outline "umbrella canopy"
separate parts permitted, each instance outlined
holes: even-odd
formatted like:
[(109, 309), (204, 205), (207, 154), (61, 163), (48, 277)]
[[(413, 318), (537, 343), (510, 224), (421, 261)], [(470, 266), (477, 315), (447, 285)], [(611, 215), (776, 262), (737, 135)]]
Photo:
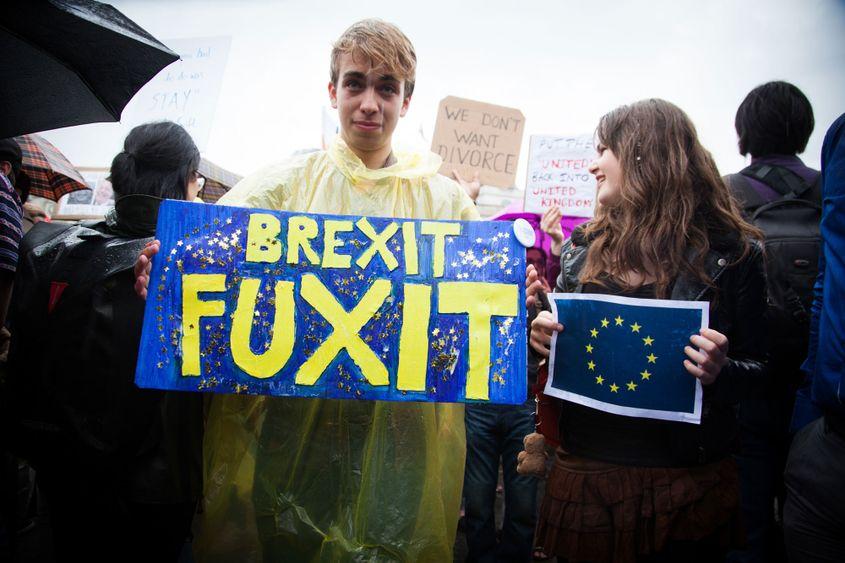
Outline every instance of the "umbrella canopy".
[(21, 148), (22, 156), (22, 163), (21, 170), (30, 179), (30, 194), (56, 201), (63, 195), (80, 190), (89, 189), (81, 175), (58, 149), (43, 138), (35, 134), (21, 136), (14, 139)]
[(205, 182), (202, 189), (198, 195), (203, 202), (208, 203), (215, 203), (236, 184), (242, 179), (242, 177), (219, 166), (202, 157), (198, 170), (201, 175), (205, 177)]
[(14, 0), (5, 6), (11, 16), (0, 20), (0, 50), (3, 54), (0, 76), (4, 87), (0, 91), (0, 138), (63, 127), (97, 122), (118, 121), (125, 106), (138, 90), (162, 69), (177, 60), (178, 56), (113, 7), (90, 0)]

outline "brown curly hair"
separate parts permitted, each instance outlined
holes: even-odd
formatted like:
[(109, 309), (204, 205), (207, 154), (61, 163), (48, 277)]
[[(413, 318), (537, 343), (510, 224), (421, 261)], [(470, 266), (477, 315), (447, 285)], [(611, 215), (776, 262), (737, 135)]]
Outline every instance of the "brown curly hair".
[(654, 277), (657, 297), (667, 298), (675, 277), (686, 272), (712, 288), (713, 282), (706, 273), (704, 261), (714, 239), (730, 240), (738, 250), (737, 262), (749, 252), (753, 239), (762, 239), (762, 233), (743, 219), (738, 206), (718, 171), (712, 156), (699, 142), (695, 128), (688, 116), (675, 105), (661, 99), (648, 99), (615, 109), (602, 117), (597, 128), (597, 139), (615, 154), (621, 165), (620, 201), (614, 205), (598, 207), (594, 219), (586, 225), (584, 234), (590, 242), (585, 264), (580, 275), (581, 282), (601, 283), (608, 275), (625, 291), (635, 290), (636, 286), (622, 278), (627, 271)]

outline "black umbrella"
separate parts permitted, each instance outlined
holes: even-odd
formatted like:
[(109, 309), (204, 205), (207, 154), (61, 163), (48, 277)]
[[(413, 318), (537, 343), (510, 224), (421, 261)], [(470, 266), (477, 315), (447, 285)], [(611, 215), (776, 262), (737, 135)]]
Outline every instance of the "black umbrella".
[(112, 6), (89, 0), (16, 0), (5, 5), (6, 16), (0, 20), (0, 85), (0, 138), (8, 137), (62, 127), (97, 122), (118, 121), (125, 106), (138, 90), (162, 69), (178, 59), (177, 55)]

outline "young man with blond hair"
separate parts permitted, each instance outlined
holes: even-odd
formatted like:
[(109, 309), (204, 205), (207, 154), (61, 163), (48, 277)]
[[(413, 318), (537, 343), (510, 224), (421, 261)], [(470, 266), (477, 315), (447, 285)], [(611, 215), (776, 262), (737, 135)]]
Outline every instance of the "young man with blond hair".
[[(465, 455), (464, 405), (215, 395), (210, 408), (205, 445), (207, 506), (196, 548), (209, 560), (253, 557), (265, 561), (451, 561), (456, 530)], [(412, 44), (396, 26), (377, 20), (363, 20), (347, 29), (333, 47), (328, 91), (332, 106), (339, 111), (341, 134), (328, 151), (309, 154), (263, 168), (244, 180), (220, 200), (221, 204), (303, 212), (470, 221), (479, 217), (473, 204), (456, 182), (437, 174), (441, 159), (433, 154), (405, 154), (392, 151), (391, 137), (400, 117), (407, 113), (414, 87), (416, 58)], [(156, 250), (155, 246), (138, 262), (139, 293), (145, 293), (148, 259)]]

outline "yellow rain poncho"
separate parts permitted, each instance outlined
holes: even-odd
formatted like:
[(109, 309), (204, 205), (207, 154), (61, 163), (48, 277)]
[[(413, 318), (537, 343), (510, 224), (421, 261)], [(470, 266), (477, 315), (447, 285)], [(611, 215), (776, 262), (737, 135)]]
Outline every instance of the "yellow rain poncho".
[[(464, 407), (459, 404), (411, 403), (215, 395), (211, 402), (204, 445), (205, 467), (205, 513), (200, 521), (195, 550), (200, 561), (292, 561), (451, 561), (459, 509), (465, 457)], [(470, 220), (479, 218), (474, 205), (458, 185), (436, 173), (441, 159), (434, 154), (397, 154), (397, 163), (379, 170), (368, 170), (340, 139), (326, 152), (312, 153), (278, 165), (269, 166), (247, 178), (220, 200), (221, 204), (303, 212), (429, 219)]]

